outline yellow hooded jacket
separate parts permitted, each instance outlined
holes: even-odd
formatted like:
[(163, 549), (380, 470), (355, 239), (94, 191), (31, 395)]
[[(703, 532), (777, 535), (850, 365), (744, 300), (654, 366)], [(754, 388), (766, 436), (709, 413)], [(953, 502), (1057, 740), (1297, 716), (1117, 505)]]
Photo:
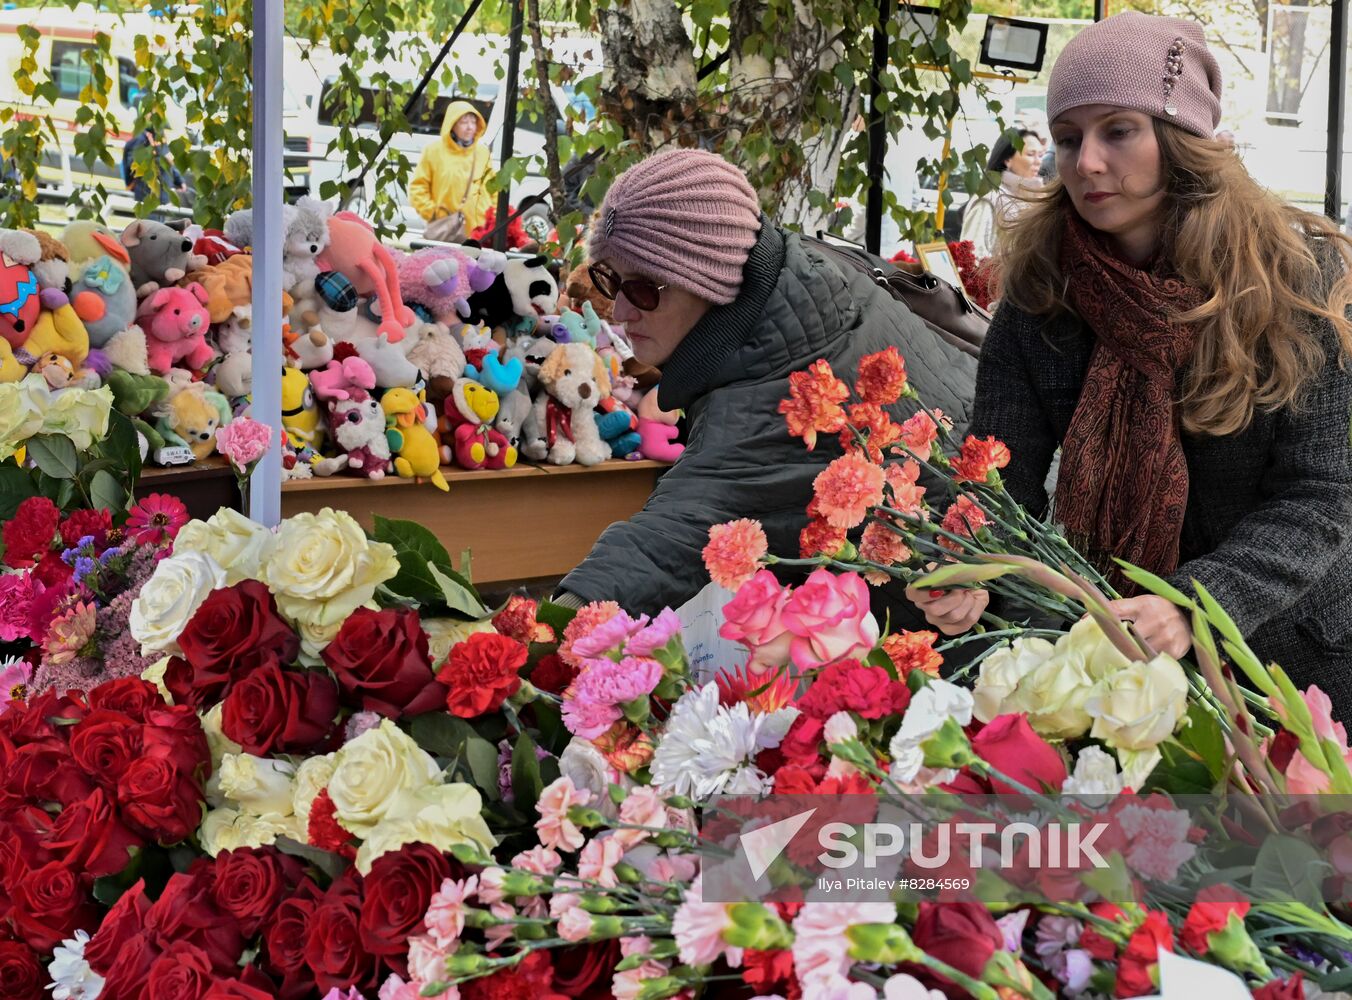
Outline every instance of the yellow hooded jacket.
[[(484, 224), (487, 210), (493, 202), (485, 187), (492, 175), (491, 151), (479, 143), (486, 128), (486, 122), (474, 106), (466, 101), (454, 101), (447, 107), (441, 130), (441, 141), (426, 147), (409, 186), (410, 203), (421, 217), (429, 222), (457, 211), (464, 211), (467, 231)], [(469, 147), (461, 147), (452, 136), (453, 125), (465, 114), (474, 114), (478, 124), (475, 140)]]

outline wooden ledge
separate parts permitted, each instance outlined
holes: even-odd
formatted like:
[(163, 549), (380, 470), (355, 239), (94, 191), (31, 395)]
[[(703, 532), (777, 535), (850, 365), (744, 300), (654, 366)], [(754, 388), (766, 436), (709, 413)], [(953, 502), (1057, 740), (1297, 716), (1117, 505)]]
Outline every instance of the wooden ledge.
[[(488, 480), (496, 481), (533, 478), (659, 470), (670, 467), (668, 463), (646, 460), (637, 461), (609, 460), (597, 465), (588, 467), (575, 464), (564, 466), (519, 464), (510, 469), (492, 470), (465, 470), (455, 466), (443, 466), (441, 470), (448, 484), (482, 483)], [(284, 492), (297, 492), (390, 487), (419, 485), (435, 490), (426, 480), (419, 482), (389, 474), (377, 480), (340, 473), (332, 476), (290, 481), (283, 483)]]

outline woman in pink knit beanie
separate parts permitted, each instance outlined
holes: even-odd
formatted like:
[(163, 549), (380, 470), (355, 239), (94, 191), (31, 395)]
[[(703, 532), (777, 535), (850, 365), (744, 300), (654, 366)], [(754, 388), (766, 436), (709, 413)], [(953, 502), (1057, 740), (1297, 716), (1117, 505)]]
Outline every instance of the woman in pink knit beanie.
[[(1112, 605), (1154, 649), (1179, 658), (1190, 649), (1193, 629), (1184, 609), (1132, 586), (1118, 561), (1145, 568), (1187, 593), (1197, 581), (1228, 611), (1260, 659), (1279, 662), (1300, 688), (1315, 682), (1331, 695), (1340, 718), (1352, 717), (1352, 449), (1348, 440), (1352, 377), (1341, 365), (1351, 351), (1352, 243), (1330, 221), (1290, 206), (1255, 182), (1229, 143), (1215, 139), (1222, 89), (1220, 69), (1196, 23), (1132, 12), (1087, 27), (1064, 49), (1051, 73), (1046, 106), (1060, 177), (1008, 224), (998, 247), (1001, 304), (982, 349), (972, 433), (1002, 438), (1014, 456), (1004, 479), (1011, 493), (1038, 516), (1050, 507), (1045, 484), (1057, 448), (1061, 455), (1051, 514), (1124, 596)], [(984, 592), (911, 593), (931, 623), (953, 635), (973, 625), (987, 604)]]
[[(631, 338), (637, 360), (662, 368), (657, 400), (661, 410), (686, 412), (688, 427), (686, 451), (662, 477), (643, 511), (606, 531), (586, 560), (563, 581), (562, 603), (619, 599), (631, 613), (655, 613), (664, 606), (679, 607), (710, 582), (700, 557), (712, 525), (745, 517), (761, 520), (774, 552), (797, 554), (816, 475), (842, 451), (836, 439), (820, 440), (811, 452), (789, 436), (778, 404), (789, 395), (788, 376), (824, 357), (840, 377), (850, 381), (860, 358), (894, 345), (905, 354), (909, 381), (929, 402), (966, 425), (976, 360), (944, 341), (861, 271), (838, 268), (809, 241), (779, 227), (761, 213), (758, 197), (740, 170), (714, 153), (692, 148), (654, 154), (616, 178), (590, 225), (590, 273), (597, 290), (615, 299), (613, 318)], [(909, 415), (894, 406), (892, 415), (898, 422)]]

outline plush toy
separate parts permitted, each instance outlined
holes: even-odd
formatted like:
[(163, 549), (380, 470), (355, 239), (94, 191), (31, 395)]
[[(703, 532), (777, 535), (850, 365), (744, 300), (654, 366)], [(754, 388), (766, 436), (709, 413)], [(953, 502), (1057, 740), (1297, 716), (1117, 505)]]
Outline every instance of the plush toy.
[(322, 202), (308, 197), (301, 197), (294, 207), (289, 207), (283, 212), (286, 223), (283, 251), (283, 273), (284, 287), (290, 291), (305, 282), (313, 284), (321, 270), (316, 260), (329, 244), (330, 236), (328, 221), (331, 213), (329, 207)]
[(408, 361), (416, 366), (426, 380), (429, 402), (439, 409), (440, 404), (451, 391), (455, 379), (461, 377), (465, 373), (466, 360), (462, 349), (447, 327), (440, 323), (424, 325), (419, 342), (406, 353)]
[(376, 388), (376, 375), (369, 363), (354, 354), (344, 352), (344, 358), (330, 361), (324, 370), (310, 372), (309, 377), (315, 396), (320, 403), (330, 403), (354, 398), (358, 389), (368, 394)]
[(105, 255), (111, 256), (122, 264), (125, 269), (130, 270), (130, 256), (116, 234), (100, 223), (92, 220), (77, 220), (67, 225), (60, 235), (60, 240), (67, 250), (72, 271), (87, 262)]
[(103, 348), (117, 335), (128, 330), (135, 322), (137, 307), (136, 295), (129, 274), (121, 260), (109, 254), (105, 254), (77, 265), (73, 271), (70, 295), (71, 306), (84, 325), (91, 347)]
[(381, 406), (387, 418), (389, 446), (395, 455), (394, 466), (396, 472), (401, 478), (427, 479), (444, 492), (450, 489), (440, 470), (440, 456), (435, 437), (424, 425), (427, 415), (425, 404), (413, 390), (401, 387), (388, 390), (381, 399)]
[(202, 268), (195, 276), (195, 281), (206, 291), (208, 312), (211, 324), (216, 325), (229, 321), (237, 306), (252, 304), (252, 257), (248, 254), (236, 254), (219, 263)]
[(40, 297), (45, 308), (41, 311), (29, 337), (15, 354), (21, 362), (31, 364), (44, 354), (55, 353), (64, 356), (78, 368), (83, 365), (90, 352), (90, 343), (87, 331), (62, 290), (42, 289)]
[(129, 224), (121, 234), (120, 241), (127, 250), (131, 260), (130, 274), (139, 296), (144, 297), (161, 288), (174, 284), (187, 276), (190, 271), (203, 269), (206, 264), (205, 258), (196, 256), (193, 251), (193, 240), (161, 223), (140, 219)]
[(533, 406), (531, 430), (523, 450), (527, 456), (538, 461), (546, 459), (555, 465), (567, 465), (575, 461), (586, 466), (598, 464), (610, 456), (610, 446), (601, 439), (593, 413), (601, 401), (610, 396), (609, 377), (604, 364), (594, 350), (583, 343), (560, 345), (540, 368), (540, 393)]
[(244, 410), (244, 401), (252, 394), (252, 354), (248, 351), (238, 351), (226, 354), (211, 370), (216, 389), (229, 400), (233, 412), (237, 415)]
[(23, 230), (34, 237), (38, 241), (40, 249), (40, 259), (32, 265), (32, 269), (41, 289), (51, 288), (69, 292), (70, 270), (70, 252), (59, 240), (44, 232), (33, 230)]
[(413, 312), (402, 302), (397, 272), (389, 251), (380, 243), (371, 227), (357, 216), (348, 212), (340, 212), (327, 219), (330, 242), (318, 259), (321, 269), (341, 272), (361, 295), (374, 295), (380, 303), (380, 331), (387, 334), (391, 343), (397, 343), (404, 338), (404, 328), (416, 321)]
[(471, 308), (470, 320), (494, 328), (503, 328), (512, 336), (535, 331), (539, 318), (556, 312), (558, 297), (558, 285), (543, 255), (524, 260), (516, 258), (509, 259), (498, 278), (484, 291), (475, 293), (469, 300)]
[(204, 338), (209, 325), (208, 295), (201, 285), (194, 283), (187, 288), (161, 288), (143, 302), (137, 319), (147, 336), (148, 361), (152, 371), (163, 375), (180, 361), (193, 370), (200, 370), (214, 358), (214, 351)]
[(456, 379), (452, 392), (443, 402), (443, 412), (439, 427), (443, 441), (441, 456), (444, 463), (452, 462), (468, 470), (510, 468), (516, 464), (517, 451), (504, 434), (494, 428), (494, 420), (499, 410), (499, 398), (493, 391), (468, 378)]
[(310, 382), (307, 376), (297, 368), (288, 366), (283, 368), (281, 400), (282, 406), (281, 422), (289, 445), (297, 454), (307, 449), (317, 453), (322, 444), (323, 430), (320, 426), (320, 416)]
[(32, 373), (42, 375), (50, 390), (55, 393), (68, 388), (97, 388), (101, 382), (98, 373), (88, 368), (79, 368), (66, 356), (53, 352), (48, 352), (37, 358), (31, 369)]
[(496, 351), (487, 351), (478, 366), (471, 364), (466, 366), (465, 373), (466, 377), (473, 379), (500, 395), (505, 395), (516, 390), (520, 384), (524, 371), (524, 359), (515, 357), (502, 361)]
[(206, 229), (196, 238), (193, 249), (193, 254), (204, 259), (207, 266), (212, 266), (222, 263), (230, 258), (243, 252), (242, 248), (236, 245), (227, 239), (221, 230)]
[(413, 388), (421, 379), (421, 374), (416, 366), (409, 361), (405, 353), (405, 343), (413, 343), (406, 338), (398, 343), (391, 343), (387, 333), (382, 331), (374, 340), (359, 341), (355, 346), (359, 357), (368, 363), (374, 372), (377, 386), (383, 389), (392, 388)]
[(36, 324), (41, 308), (39, 283), (31, 267), (41, 259), (41, 244), (30, 234), (16, 230), (0, 230), (0, 334), (15, 351), (22, 347)]
[(623, 459), (635, 454), (641, 446), (642, 440), (638, 432), (638, 421), (636, 415), (612, 395), (603, 401), (594, 414), (599, 434), (609, 447), (612, 458)]
[(679, 432), (676, 425), (680, 415), (675, 412), (661, 410), (658, 404), (658, 390), (654, 388), (643, 396), (638, 407), (638, 430), (641, 440), (640, 452), (644, 458), (674, 463), (684, 451), (684, 446), (675, 442)]
[(387, 432), (385, 414), (379, 401), (363, 389), (354, 389), (347, 397), (331, 401), (328, 410), (328, 425), (331, 439), (345, 454), (347, 470), (371, 479), (382, 479), (388, 472), (392, 458)]
[(512, 339), (503, 354), (508, 361), (519, 356), (523, 363), (522, 379), (520, 386), (533, 395), (537, 390), (540, 368), (550, 355), (558, 346), (557, 342), (547, 337), (526, 336)]
[(200, 462), (214, 451), (216, 431), (231, 418), (226, 398), (216, 392), (208, 390), (204, 383), (196, 383), (173, 394), (164, 405), (158, 428), (167, 445), (187, 447)]
[(115, 369), (105, 377), (105, 383), (112, 392), (114, 408), (131, 420), (140, 440), (142, 460), (163, 448), (165, 442), (158, 430), (142, 418), (157, 408), (169, 394), (169, 385), (162, 377), (135, 373)]
[(472, 256), (455, 247), (439, 246), (420, 249), (411, 254), (395, 254), (402, 297), (407, 305), (425, 307), (437, 322), (451, 323), (468, 318), (471, 312), (469, 296), (488, 290), (496, 278), (495, 272), (479, 265)]
[(526, 423), (532, 411), (532, 401), (530, 395), (521, 388), (501, 397), (498, 413), (493, 422), (494, 429), (503, 436), (511, 448), (520, 450)]
[(600, 319), (608, 323), (612, 321), (613, 311), (613, 301), (600, 294), (591, 280), (589, 270), (585, 267), (573, 267), (568, 274), (565, 291), (568, 301), (568, 307), (576, 311), (582, 309), (584, 303), (590, 303)]
[(552, 329), (553, 339), (559, 343), (582, 342), (596, 349), (608, 345), (599, 342), (603, 324), (590, 302), (584, 302), (580, 312), (572, 309), (564, 310), (559, 316)]

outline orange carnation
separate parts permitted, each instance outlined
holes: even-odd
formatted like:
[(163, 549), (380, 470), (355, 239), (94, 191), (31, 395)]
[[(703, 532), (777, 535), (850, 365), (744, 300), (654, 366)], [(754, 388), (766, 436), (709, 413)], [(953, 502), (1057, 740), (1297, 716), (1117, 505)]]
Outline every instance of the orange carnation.
[(919, 463), (912, 458), (902, 463), (887, 466), (885, 472), (886, 483), (892, 495), (891, 507), (903, 514), (919, 516), (923, 516), (923, 505), (925, 488), (918, 483), (921, 470)]
[[(878, 521), (873, 521), (865, 528), (860, 544), (860, 555), (862, 559), (885, 566), (903, 564), (911, 558), (912, 552), (901, 534)], [(864, 573), (865, 579), (874, 586), (881, 586), (891, 579), (890, 575), (880, 570), (872, 569)]]
[(789, 434), (803, 438), (809, 450), (814, 449), (818, 433), (836, 433), (846, 425), (846, 414), (841, 405), (849, 396), (849, 390), (845, 383), (836, 377), (827, 361), (819, 358), (806, 371), (791, 373), (789, 377), (790, 398), (779, 402), (779, 412), (786, 416)]
[(889, 657), (903, 680), (913, 671), (918, 670), (937, 677), (944, 657), (933, 648), (939, 634), (929, 631), (904, 631), (888, 635), (882, 642), (882, 649)]
[(846, 544), (846, 533), (844, 529), (836, 528), (823, 519), (813, 517), (800, 534), (800, 554), (802, 558), (810, 558), (820, 555), (834, 556)]
[(964, 481), (985, 482), (992, 471), (1006, 467), (1011, 459), (1011, 454), (1007, 446), (992, 436), (980, 439), (968, 435), (961, 448), (960, 453), (951, 463), (955, 479), (960, 482)]
[(654, 747), (650, 738), (640, 729), (624, 720), (620, 720), (594, 740), (593, 744), (611, 765), (624, 773), (632, 774), (650, 762), (654, 753)]
[[(849, 424), (866, 433), (867, 441), (866, 449), (868, 457), (877, 464), (882, 462), (887, 448), (901, 439), (901, 429), (877, 403), (860, 403), (849, 406)], [(850, 426), (840, 433), (841, 447), (848, 452), (860, 450), (859, 440)]]
[(887, 406), (897, 402), (907, 387), (907, 376), (904, 359), (895, 346), (890, 346), (884, 350), (867, 356), (859, 362), (856, 390), (863, 402)]
[(882, 503), (885, 478), (883, 469), (858, 453), (849, 453), (833, 461), (815, 478), (813, 486), (817, 511), (832, 526), (848, 530), (862, 523), (871, 507)]
[(768, 552), (768, 542), (761, 524), (755, 520), (741, 519), (712, 527), (709, 531), (709, 542), (703, 550), (703, 560), (712, 580), (733, 592), (753, 576), (759, 567), (759, 560)]
[[(969, 538), (973, 537), (982, 528), (992, 523), (982, 508), (967, 494), (962, 494), (949, 508), (942, 522), (942, 528), (954, 535)], [(958, 545), (949, 538), (940, 539), (940, 544), (955, 551), (959, 549)]]
[[(923, 458), (929, 455), (933, 444), (938, 439), (939, 427), (927, 411), (920, 410), (901, 425), (901, 442), (915, 455)], [(934, 413), (946, 428), (952, 425), (937, 408)]]

